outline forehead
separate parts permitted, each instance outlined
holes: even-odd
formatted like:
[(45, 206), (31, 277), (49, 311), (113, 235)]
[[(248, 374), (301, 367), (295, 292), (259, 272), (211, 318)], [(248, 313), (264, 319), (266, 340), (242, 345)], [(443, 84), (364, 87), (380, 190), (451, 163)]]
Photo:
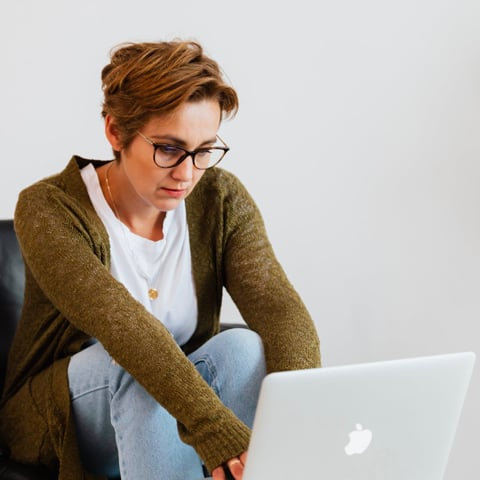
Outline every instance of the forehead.
[(212, 100), (203, 100), (197, 101), (185, 102), (175, 110), (169, 113), (160, 115), (153, 115), (147, 122), (142, 130), (146, 134), (154, 138), (161, 136), (175, 134), (181, 137), (202, 136), (206, 135), (210, 136), (218, 130), (221, 120), (221, 110), (218, 101)]

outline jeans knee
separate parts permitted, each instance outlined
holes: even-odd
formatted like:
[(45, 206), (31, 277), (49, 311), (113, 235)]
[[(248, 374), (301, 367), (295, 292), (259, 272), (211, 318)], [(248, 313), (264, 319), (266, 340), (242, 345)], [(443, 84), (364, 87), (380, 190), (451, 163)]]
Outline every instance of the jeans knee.
[(220, 335), (225, 337), (222, 340), (226, 342), (225, 346), (227, 350), (229, 358), (243, 371), (246, 376), (250, 375), (263, 376), (265, 368), (265, 361), (263, 343), (260, 336), (254, 331), (244, 328), (236, 328), (221, 333)]
[(238, 330), (237, 344), (239, 348), (245, 352), (245, 354), (253, 360), (257, 360), (259, 362), (264, 359), (264, 352), (263, 343), (261, 337), (255, 332), (251, 330), (242, 328)]

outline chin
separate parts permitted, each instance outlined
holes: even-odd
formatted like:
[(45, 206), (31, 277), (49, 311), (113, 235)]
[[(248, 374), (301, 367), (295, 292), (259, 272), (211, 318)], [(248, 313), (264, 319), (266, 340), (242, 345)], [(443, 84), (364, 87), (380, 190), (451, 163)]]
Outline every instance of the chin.
[(161, 212), (166, 212), (171, 211), (176, 209), (183, 200), (184, 199), (180, 199), (178, 200), (171, 200), (159, 202), (153, 205)]

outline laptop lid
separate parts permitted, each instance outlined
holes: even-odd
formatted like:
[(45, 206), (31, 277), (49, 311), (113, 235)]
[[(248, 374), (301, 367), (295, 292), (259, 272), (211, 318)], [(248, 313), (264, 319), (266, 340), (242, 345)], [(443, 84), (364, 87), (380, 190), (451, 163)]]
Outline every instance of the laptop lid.
[(265, 378), (261, 390), (243, 480), (350, 480), (439, 480), (443, 478), (453, 440), (475, 361), (475, 354), (467, 352), (417, 358), (297, 371), (272, 373)]

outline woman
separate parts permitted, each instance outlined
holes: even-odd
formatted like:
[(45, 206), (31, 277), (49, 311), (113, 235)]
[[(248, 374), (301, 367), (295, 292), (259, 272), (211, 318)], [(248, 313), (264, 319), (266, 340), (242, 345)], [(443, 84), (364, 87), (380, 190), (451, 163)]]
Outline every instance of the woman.
[[(223, 79), (217, 63), (205, 55), (197, 42), (177, 42), (126, 44), (112, 53), (111, 62), (102, 70), (105, 130), (116, 160), (102, 162), (73, 157), (63, 172), (32, 185), (20, 194), (15, 215), (15, 225), (26, 266), (25, 302), (21, 322), (12, 347), (1, 411), (1, 435), (17, 461), (45, 465), (64, 479), (111, 477), (121, 475), (122, 479), (203, 479), (203, 464), (216, 480), (223, 480), (227, 472), (241, 480), (260, 383), (265, 372), (316, 367), (321, 363), (316, 332), (309, 315), (274, 256), (256, 206), (239, 181), (230, 173), (215, 167), (229, 149), (217, 133), (223, 118), (237, 111), (237, 94)], [(226, 287), (249, 327), (218, 333), (222, 288)]]

